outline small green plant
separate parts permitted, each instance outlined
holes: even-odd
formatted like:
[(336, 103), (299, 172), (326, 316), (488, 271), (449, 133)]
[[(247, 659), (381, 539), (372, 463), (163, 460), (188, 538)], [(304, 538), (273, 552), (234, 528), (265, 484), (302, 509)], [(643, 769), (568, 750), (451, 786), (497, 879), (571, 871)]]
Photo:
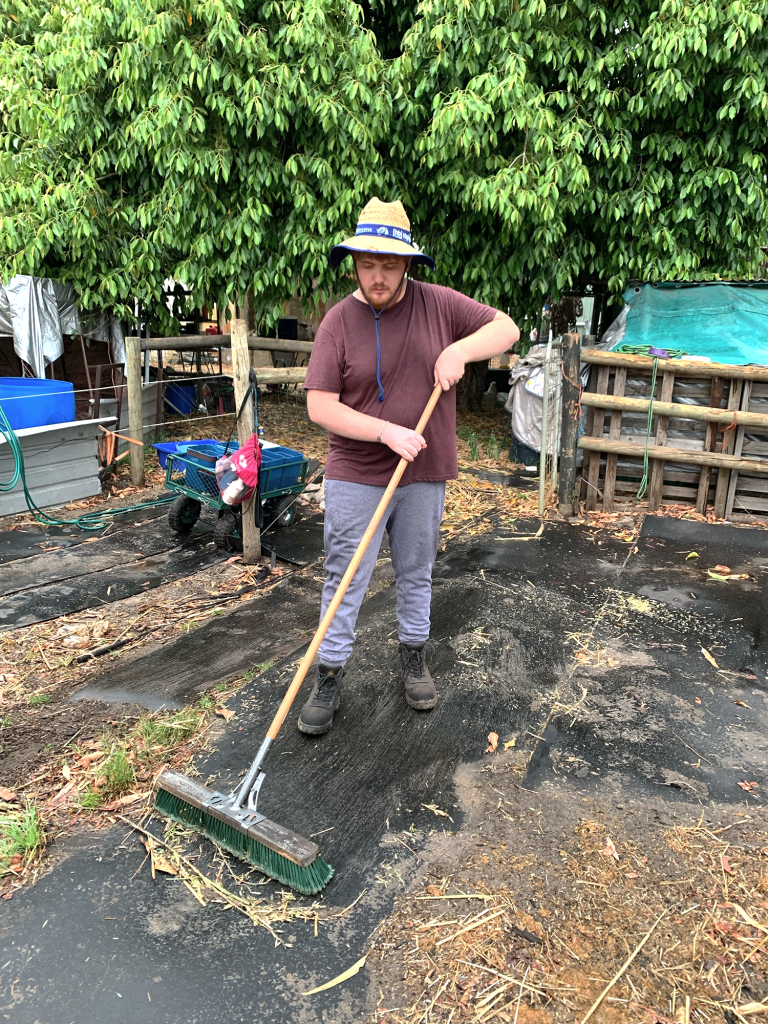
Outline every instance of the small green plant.
[(491, 433), (486, 440), (486, 450), (488, 459), (495, 461), (498, 460), (501, 446), (498, 437)]
[(42, 852), (45, 846), (45, 833), (38, 809), (31, 801), (27, 801), (24, 810), (13, 810), (0, 814), (0, 874), (4, 873), (12, 861), (20, 857), (22, 866), (36, 859)]
[(9, 728), (13, 727), (13, 721), (10, 715), (5, 714), (0, 720), (0, 728)]
[(207, 712), (215, 710), (216, 704), (214, 700), (208, 695), (203, 695), (199, 701), (199, 705), (202, 710)]
[(470, 460), (474, 462), (478, 460), (479, 444), (478, 439), (476, 434), (473, 430), (467, 433), (466, 439), (469, 449)]
[(90, 785), (83, 795), (80, 800), (80, 805), (84, 810), (93, 811), (98, 808), (102, 801), (101, 795), (96, 789), (91, 786)]
[(104, 790), (110, 794), (118, 795), (126, 791), (134, 784), (136, 779), (134, 767), (128, 759), (127, 752), (123, 747), (115, 746), (101, 769), (105, 779)]
[(38, 693), (28, 697), (28, 705), (32, 707), (40, 707), (49, 703), (51, 699), (50, 694)]

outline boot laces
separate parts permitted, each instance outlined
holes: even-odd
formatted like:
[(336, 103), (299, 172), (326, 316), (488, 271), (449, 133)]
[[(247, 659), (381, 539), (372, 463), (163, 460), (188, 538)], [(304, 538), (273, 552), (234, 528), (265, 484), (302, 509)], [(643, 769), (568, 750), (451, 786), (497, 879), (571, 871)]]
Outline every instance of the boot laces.
[(338, 678), (335, 672), (329, 671), (321, 674), (318, 681), (316, 693), (315, 692), (313, 703), (327, 706), (331, 704), (333, 700), (335, 692), (338, 686)]
[(418, 649), (411, 649), (406, 647), (405, 650), (407, 661), (407, 667), (408, 675), (420, 678), (424, 677), (425, 673), (425, 653), (424, 648)]

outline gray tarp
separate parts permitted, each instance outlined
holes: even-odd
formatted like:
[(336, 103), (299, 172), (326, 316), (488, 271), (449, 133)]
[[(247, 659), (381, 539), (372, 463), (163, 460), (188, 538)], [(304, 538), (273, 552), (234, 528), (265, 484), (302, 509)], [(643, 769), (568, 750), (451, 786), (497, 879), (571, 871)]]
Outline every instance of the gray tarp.
[(4, 286), (0, 285), (0, 334), (13, 336), (15, 353), (29, 365), (37, 378), (44, 378), (46, 365), (61, 357), (64, 350), (63, 335), (81, 334), (86, 338), (110, 343), (113, 362), (125, 362), (125, 342), (121, 323), (108, 314), (96, 314), (81, 318), (76, 305), (74, 290), (70, 284), (26, 275), (16, 275)]

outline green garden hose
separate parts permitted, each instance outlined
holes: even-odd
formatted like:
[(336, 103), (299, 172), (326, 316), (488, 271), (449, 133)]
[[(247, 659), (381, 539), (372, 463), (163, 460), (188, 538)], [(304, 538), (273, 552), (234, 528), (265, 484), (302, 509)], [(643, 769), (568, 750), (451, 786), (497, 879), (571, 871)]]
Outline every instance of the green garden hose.
[(24, 459), (20, 441), (10, 424), (0, 404), (0, 431), (9, 445), (14, 461), (14, 468), (10, 479), (5, 481), (0, 480), (0, 492), (7, 492), (13, 490), (20, 479), (29, 512), (41, 523), (46, 526), (69, 525), (85, 531), (97, 531), (106, 527), (114, 517), (139, 510), (168, 504), (174, 500), (176, 495), (169, 496), (133, 505), (90, 512), (73, 519), (63, 519), (52, 516), (42, 511), (36, 504), (31, 496), (26, 482)]
[[(654, 398), (655, 394), (659, 356), (654, 354), (653, 363), (649, 405), (643, 463), (643, 473), (637, 493), (637, 499), (642, 499), (647, 491), (649, 471), (649, 456), (648, 452), (652, 427)], [(621, 344), (615, 347), (612, 351), (623, 354), (649, 356), (659, 350), (647, 344)], [(667, 354), (665, 359), (681, 358), (687, 354), (683, 350), (673, 349), (663, 349)]]

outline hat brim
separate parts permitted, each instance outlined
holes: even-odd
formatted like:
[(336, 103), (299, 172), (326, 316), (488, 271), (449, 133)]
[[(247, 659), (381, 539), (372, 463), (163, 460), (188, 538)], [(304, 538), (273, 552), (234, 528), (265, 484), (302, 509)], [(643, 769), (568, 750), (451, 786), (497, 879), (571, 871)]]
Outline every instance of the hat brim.
[(414, 264), (426, 265), (434, 271), (435, 267), (434, 260), (429, 256), (415, 249), (409, 244), (396, 239), (366, 235), (361, 235), (350, 238), (332, 248), (330, 255), (330, 263), (334, 268), (338, 268), (345, 257), (356, 252), (364, 252), (383, 255), (395, 255), (410, 258)]

